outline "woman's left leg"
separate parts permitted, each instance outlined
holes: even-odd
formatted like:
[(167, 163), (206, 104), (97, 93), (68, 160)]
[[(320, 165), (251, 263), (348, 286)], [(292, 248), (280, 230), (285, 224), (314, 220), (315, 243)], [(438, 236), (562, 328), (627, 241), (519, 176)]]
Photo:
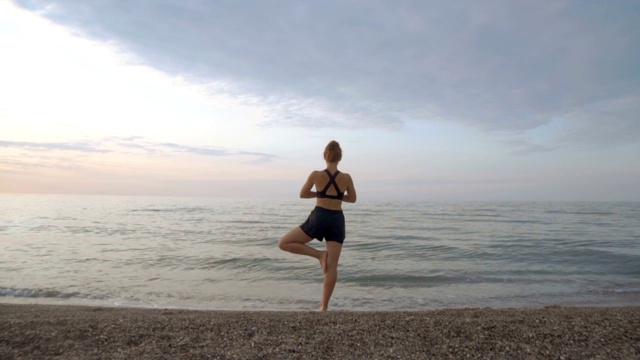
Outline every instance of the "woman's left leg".
[(300, 227), (296, 227), (286, 234), (280, 239), (278, 244), (280, 249), (296, 254), (300, 254), (312, 257), (318, 259), (322, 268), (325, 273), (327, 272), (327, 251), (318, 250), (306, 244), (314, 239), (307, 235)]

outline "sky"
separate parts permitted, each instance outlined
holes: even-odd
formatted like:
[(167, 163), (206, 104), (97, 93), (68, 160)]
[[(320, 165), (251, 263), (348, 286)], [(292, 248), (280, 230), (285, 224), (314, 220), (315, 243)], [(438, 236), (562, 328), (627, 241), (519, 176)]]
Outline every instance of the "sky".
[(130, 1), (0, 0), (0, 193), (34, 193), (249, 197), (295, 199), (310, 171), (324, 168), (323, 149), (330, 140), (340, 141), (344, 156), (339, 168), (353, 177), (360, 201), (640, 201), (640, 21), (640, 3), (636, 0), (596, 1), (478, 1), (472, 0), (448, 1), (283, 1), (134, 0)]

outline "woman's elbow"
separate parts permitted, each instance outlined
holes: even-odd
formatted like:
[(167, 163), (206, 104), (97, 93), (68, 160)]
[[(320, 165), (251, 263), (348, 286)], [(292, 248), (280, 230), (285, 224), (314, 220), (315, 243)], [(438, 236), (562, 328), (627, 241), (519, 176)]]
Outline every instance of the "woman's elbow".
[(316, 197), (316, 193), (312, 191), (304, 191), (304, 190), (300, 192), (300, 198), (305, 199), (312, 198)]

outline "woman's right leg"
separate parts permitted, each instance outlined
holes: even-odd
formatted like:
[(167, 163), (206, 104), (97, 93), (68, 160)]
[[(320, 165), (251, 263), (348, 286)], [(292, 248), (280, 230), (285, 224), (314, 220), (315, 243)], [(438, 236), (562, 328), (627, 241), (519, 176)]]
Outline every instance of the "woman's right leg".
[(314, 239), (307, 235), (300, 227), (296, 227), (286, 234), (280, 239), (278, 244), (280, 249), (296, 254), (300, 254), (312, 257), (318, 259), (325, 274), (327, 270), (327, 251), (318, 250), (306, 244)]
[(338, 271), (338, 264), (341, 252), (342, 246), (339, 242), (331, 241), (326, 241), (327, 251), (328, 255), (327, 268), (324, 279), (322, 300), (320, 308), (320, 311), (328, 311), (329, 302), (335, 287), (337, 281)]

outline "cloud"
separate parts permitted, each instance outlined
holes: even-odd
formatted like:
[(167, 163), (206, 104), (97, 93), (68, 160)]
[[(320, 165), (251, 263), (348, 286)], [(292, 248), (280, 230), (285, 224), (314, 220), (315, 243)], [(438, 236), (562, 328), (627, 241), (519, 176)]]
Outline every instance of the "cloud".
[(251, 152), (241, 151), (236, 154), (242, 156), (249, 156), (254, 158), (255, 159), (251, 160), (247, 162), (253, 164), (258, 164), (267, 163), (272, 161), (278, 158), (278, 156), (270, 154), (254, 152)]
[(525, 142), (512, 143), (515, 149), (510, 152), (511, 155), (519, 155), (517, 156), (530, 155), (536, 153), (544, 153), (551, 152), (555, 150), (555, 148), (550, 146), (532, 143), (524, 141)]
[(558, 136), (558, 141), (564, 143), (570, 143), (577, 138), (582, 139), (581, 146), (590, 148), (609, 147), (622, 143), (638, 143), (640, 138), (640, 96), (635, 97), (621, 98), (607, 101), (595, 102), (589, 105), (566, 114), (565, 118), (575, 125), (567, 129)]
[(164, 156), (170, 156), (181, 153), (193, 154), (193, 155), (218, 157), (225, 156), (231, 156), (250, 157), (249, 163), (260, 163), (272, 161), (278, 157), (271, 154), (257, 152), (237, 151), (226, 149), (202, 146), (193, 146), (174, 143), (162, 143), (145, 141), (143, 137), (137, 136), (131, 136), (129, 137), (109, 137), (89, 142), (36, 142), (8, 141), (0, 140), (0, 147), (9, 148), (18, 148), (32, 150), (53, 150), (70, 151), (88, 153), (105, 153), (124, 152), (128, 149), (140, 150), (146, 153)]
[(204, 147), (190, 146), (172, 143), (160, 143), (156, 144), (150, 143), (147, 148), (162, 148), (169, 149), (174, 152), (187, 153), (198, 155), (207, 156), (247, 156), (256, 158), (249, 163), (261, 163), (270, 161), (278, 157), (277, 156), (270, 154), (256, 152), (238, 151), (232, 151), (218, 148)]
[[(226, 83), (228, 92), (249, 103), (265, 105), (265, 126), (340, 127), (355, 128), (370, 127), (397, 129), (406, 121), (450, 121), (489, 131), (521, 132), (547, 124), (553, 117), (566, 116), (572, 118), (574, 129), (564, 134), (564, 141), (575, 143), (595, 142), (592, 135), (606, 129), (606, 137), (616, 144), (638, 143), (640, 135), (636, 112), (630, 111), (626, 99), (640, 98), (640, 68), (636, 65), (640, 54), (640, 7), (633, 1), (598, 2), (560, 1), (553, 2), (496, 0), (479, 2), (473, 1), (327, 1), (317, 2), (271, 1), (230, 2), (147, 0), (128, 2), (83, 2), (70, 0), (42, 1), (17, 1), (22, 6), (94, 38), (115, 43), (158, 69), (203, 83)], [(606, 127), (602, 123), (603, 112), (588, 110), (595, 104), (607, 103)]]
[(21, 148), (35, 150), (55, 150), (76, 151), (92, 153), (104, 153), (109, 151), (107, 150), (98, 148), (94, 145), (89, 143), (69, 143), (47, 142), (32, 142), (10, 141), (4, 141), (0, 140), (0, 147), (11, 148)]
[(212, 148), (202, 147), (196, 147), (177, 144), (171, 143), (161, 143), (155, 145), (157, 146), (167, 148), (177, 152), (182, 152), (195, 154), (199, 155), (210, 156), (223, 156), (229, 154), (225, 150)]

